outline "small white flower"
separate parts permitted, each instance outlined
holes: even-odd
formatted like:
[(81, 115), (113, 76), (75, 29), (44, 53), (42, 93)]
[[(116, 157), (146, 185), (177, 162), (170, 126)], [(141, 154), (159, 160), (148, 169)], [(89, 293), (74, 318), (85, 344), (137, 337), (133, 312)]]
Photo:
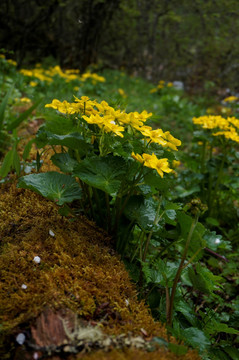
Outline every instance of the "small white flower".
[(126, 306), (129, 306), (129, 300), (127, 299), (125, 299), (125, 302)]
[(215, 239), (215, 244), (218, 244), (222, 241), (218, 238)]
[(25, 343), (26, 335), (25, 337), (24, 333), (19, 333), (16, 338), (16, 342), (20, 345), (23, 345), (24, 341)]
[(51, 230), (49, 230), (49, 235), (53, 237), (55, 236), (55, 233)]
[(39, 356), (37, 352), (34, 352), (33, 357), (34, 360), (40, 359), (39, 358)]
[(33, 260), (35, 263), (39, 264), (41, 262), (41, 258), (39, 256), (35, 256)]
[(26, 288), (27, 290), (27, 285), (26, 284), (22, 284), (21, 287), (21, 288), (25, 290)]

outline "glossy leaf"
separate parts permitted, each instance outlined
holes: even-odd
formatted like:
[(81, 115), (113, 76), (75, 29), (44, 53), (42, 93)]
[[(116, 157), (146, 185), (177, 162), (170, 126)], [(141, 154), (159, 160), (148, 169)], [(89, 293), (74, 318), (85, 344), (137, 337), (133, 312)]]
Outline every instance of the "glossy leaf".
[(126, 207), (124, 213), (127, 218), (132, 221), (133, 220), (143, 228), (146, 229), (152, 229), (153, 223), (155, 219), (157, 207), (157, 203), (151, 198), (147, 199), (142, 196), (132, 196), (128, 202)]
[(55, 201), (59, 205), (63, 205), (64, 203), (68, 203), (81, 198), (82, 191), (79, 185), (74, 178), (71, 177), (71, 176), (52, 171), (52, 172), (43, 173), (26, 175), (26, 176), (20, 178), (18, 183), (18, 187), (32, 190), (50, 200)]
[(67, 153), (56, 153), (58, 154), (54, 154), (51, 158), (51, 161), (57, 166), (58, 166), (60, 170), (66, 173), (69, 173), (73, 171), (74, 167), (75, 167), (78, 165), (78, 161), (74, 159)]
[(38, 132), (36, 138), (36, 143), (38, 147), (43, 147), (46, 145), (59, 145), (68, 147), (70, 149), (76, 149), (78, 150), (80, 154), (85, 154), (87, 151), (91, 146), (90, 144), (86, 143), (83, 137), (80, 133), (74, 132), (76, 133), (71, 133), (64, 135), (60, 135), (52, 133), (48, 131), (47, 132), (43, 126)]
[(200, 329), (193, 327), (189, 327), (191, 328), (183, 329), (181, 331), (182, 336), (183, 335), (185, 342), (195, 348), (197, 348), (201, 351), (205, 350), (210, 345), (210, 341), (209, 340), (206, 336), (203, 331), (199, 330)]
[(110, 156), (103, 157), (97, 157), (87, 158), (81, 161), (75, 168), (73, 172), (74, 176), (78, 177), (84, 182), (89, 185), (101, 190), (113, 196), (119, 191), (122, 181), (126, 173), (126, 163), (123, 158)]

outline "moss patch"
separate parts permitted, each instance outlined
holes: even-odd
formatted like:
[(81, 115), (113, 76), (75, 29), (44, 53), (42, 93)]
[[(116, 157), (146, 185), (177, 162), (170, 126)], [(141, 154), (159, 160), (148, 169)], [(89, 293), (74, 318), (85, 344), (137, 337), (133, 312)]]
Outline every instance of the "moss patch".
[[(146, 305), (137, 300), (137, 293), (120, 259), (111, 247), (110, 239), (106, 233), (84, 218), (75, 221), (61, 217), (55, 204), (30, 191), (16, 188), (15, 184), (6, 184), (0, 188), (0, 271), (1, 275), (0, 294), (0, 317), (3, 351), (8, 352), (11, 346), (14, 350), (15, 335), (21, 331), (28, 331), (35, 322), (37, 318), (47, 307), (56, 311), (67, 309), (86, 321), (95, 324), (99, 324), (104, 333), (117, 335), (122, 333), (141, 334), (141, 328), (145, 331), (148, 337), (155, 336), (166, 338), (166, 332), (164, 327), (153, 320)], [(97, 353), (96, 358), (100, 359), (109, 358), (120, 359), (127, 354), (119, 352), (117, 357), (112, 353)], [(168, 356), (164, 359), (174, 359), (175, 355), (160, 349)], [(130, 360), (135, 352), (129, 351), (126, 358)], [(42, 260), (38, 264), (33, 260), (36, 255)]]

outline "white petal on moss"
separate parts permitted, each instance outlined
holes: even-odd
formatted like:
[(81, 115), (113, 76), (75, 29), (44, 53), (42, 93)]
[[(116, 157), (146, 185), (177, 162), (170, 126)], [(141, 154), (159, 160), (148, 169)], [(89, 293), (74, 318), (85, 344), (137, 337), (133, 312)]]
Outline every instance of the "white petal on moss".
[(53, 237), (55, 236), (55, 233), (51, 230), (49, 230), (49, 235)]
[(26, 284), (22, 284), (21, 287), (21, 288), (25, 290), (26, 288), (27, 290), (27, 285)]
[(26, 337), (23, 333), (19, 333), (16, 338), (16, 342), (20, 345), (23, 345), (25, 341)]
[(35, 256), (33, 260), (35, 263), (39, 264), (41, 262), (41, 258), (39, 256)]

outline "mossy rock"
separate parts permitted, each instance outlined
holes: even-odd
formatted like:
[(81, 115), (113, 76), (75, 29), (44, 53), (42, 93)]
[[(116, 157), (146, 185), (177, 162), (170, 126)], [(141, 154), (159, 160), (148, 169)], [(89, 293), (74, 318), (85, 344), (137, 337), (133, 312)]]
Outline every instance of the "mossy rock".
[[(143, 301), (138, 301), (136, 289), (118, 256), (113, 249), (110, 239), (105, 232), (95, 226), (95, 224), (82, 217), (75, 221), (70, 218), (64, 218), (59, 215), (57, 205), (28, 190), (18, 189), (14, 183), (2, 185), (0, 189), (0, 270), (1, 274), (0, 295), (0, 313), (2, 353), (1, 359), (32, 359), (34, 353), (45, 356), (46, 354), (55, 359), (62, 359), (60, 353), (67, 343), (80, 353), (72, 355), (73, 351), (68, 352), (70, 358), (99, 359), (179, 359), (176, 355), (168, 351), (166, 347), (161, 347), (152, 352), (146, 352), (146, 346), (140, 349), (130, 346), (129, 341), (140, 337), (146, 345), (153, 336), (161, 337), (168, 341), (164, 326), (153, 320), (148, 308)], [(76, 344), (76, 337), (69, 340), (76, 326), (75, 321), (77, 321), (77, 327), (99, 329), (105, 341), (109, 341), (122, 335), (126, 340), (120, 345), (109, 345), (106, 352), (93, 342), (93, 346), (81, 347)], [(200, 359), (196, 352), (189, 350), (186, 355), (178, 357), (184, 359)], [(22, 347), (16, 343), (16, 336), (21, 332), (27, 337)], [(88, 355), (81, 353), (80, 349), (91, 351)], [(40, 257), (40, 264), (33, 261), (36, 256)], [(171, 338), (172, 343), (177, 341)]]

